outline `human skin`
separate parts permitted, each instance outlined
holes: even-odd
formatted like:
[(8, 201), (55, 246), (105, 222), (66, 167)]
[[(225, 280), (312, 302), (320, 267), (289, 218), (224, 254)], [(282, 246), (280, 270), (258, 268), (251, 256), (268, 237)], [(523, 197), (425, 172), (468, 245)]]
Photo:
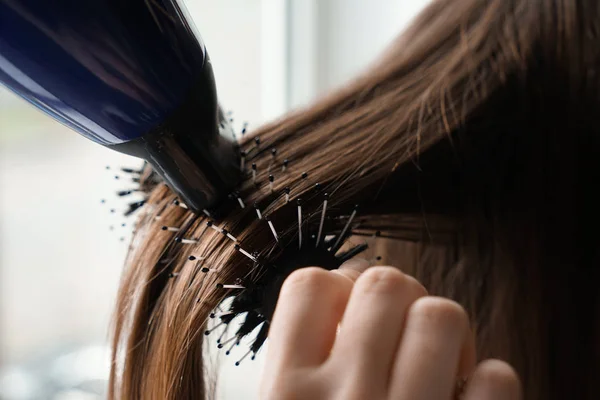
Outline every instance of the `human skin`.
[(448, 400), (457, 398), (457, 387), (466, 381), (460, 391), (462, 400), (512, 400), (521, 398), (520, 380), (512, 367), (501, 360), (489, 359), (477, 363), (474, 338), (466, 312), (459, 304), (448, 299), (428, 295), (426, 289), (415, 279), (392, 267), (370, 267), (366, 260), (347, 261), (339, 270), (329, 271), (316, 267), (303, 268), (294, 272), (284, 282), (270, 328), (266, 365), (261, 384), (261, 399), (327, 400), (340, 399)]

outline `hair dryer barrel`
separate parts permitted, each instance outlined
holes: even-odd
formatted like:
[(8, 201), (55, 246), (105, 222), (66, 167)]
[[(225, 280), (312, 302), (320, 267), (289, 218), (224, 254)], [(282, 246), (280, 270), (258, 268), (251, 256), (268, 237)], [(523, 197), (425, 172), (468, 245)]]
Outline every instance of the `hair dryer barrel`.
[(213, 204), (222, 196), (234, 188), (241, 176), (239, 168), (239, 154), (233, 132), (218, 104), (212, 67), (201, 37), (195, 30), (182, 5), (176, 0), (0, 0), (0, 81), (11, 90), (51, 116), (89, 139), (117, 151), (146, 159), (190, 208), (199, 211)]

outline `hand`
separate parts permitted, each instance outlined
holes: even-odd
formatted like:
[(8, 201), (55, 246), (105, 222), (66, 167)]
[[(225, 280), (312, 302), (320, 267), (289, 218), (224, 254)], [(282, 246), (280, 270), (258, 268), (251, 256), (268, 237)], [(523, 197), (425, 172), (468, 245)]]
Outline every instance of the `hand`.
[(385, 400), (452, 400), (457, 398), (457, 384), (464, 378), (469, 378), (460, 398), (464, 400), (498, 400), (519, 399), (521, 390), (519, 380), (514, 370), (506, 363), (496, 360), (486, 360), (477, 365), (474, 340), (467, 315), (461, 306), (450, 300), (428, 295), (424, 287), (413, 278), (392, 267), (371, 267), (361, 274), (369, 265), (365, 261), (351, 260), (338, 269), (330, 272), (320, 268), (306, 268), (296, 271), (287, 278), (282, 288), (269, 333), (269, 343), (261, 389), (261, 400), (357, 400), (362, 399)]

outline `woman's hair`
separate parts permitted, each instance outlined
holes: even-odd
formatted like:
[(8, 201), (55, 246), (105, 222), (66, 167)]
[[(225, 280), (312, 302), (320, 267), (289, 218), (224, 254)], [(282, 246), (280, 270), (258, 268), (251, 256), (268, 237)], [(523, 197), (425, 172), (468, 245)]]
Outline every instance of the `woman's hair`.
[[(429, 5), (375, 63), (356, 79), (307, 108), (296, 111), (253, 132), (243, 143), (249, 154), (247, 162), (256, 164), (256, 180), (250, 171), (238, 191), (246, 207), (231, 207), (214, 223), (224, 228), (255, 258), (276, 259), (280, 248), (266, 222), (257, 218), (253, 203), (270, 218), (289, 247), (298, 240), (296, 206), (286, 202), (285, 187), (289, 187), (292, 201), (302, 197), (309, 231), (318, 228), (323, 192), (329, 193), (328, 210), (341, 217), (328, 222), (330, 231), (340, 232), (356, 202), (360, 204), (351, 227), (352, 243), (379, 230), (381, 238), (366, 240), (383, 258), (382, 263), (396, 266), (418, 278), (432, 294), (453, 298), (464, 306), (472, 319), (480, 358), (496, 357), (511, 363), (520, 374), (527, 399), (600, 399), (597, 379), (600, 373), (600, 260), (597, 229), (600, 225), (600, 131), (600, 7), (596, 0), (439, 0)], [(185, 399), (210, 397), (213, 390), (203, 353), (204, 332), (214, 308), (231, 293), (217, 283), (254, 282), (263, 273), (222, 234), (207, 226), (209, 218), (172, 205), (175, 198), (167, 186), (150, 184), (153, 173), (146, 171), (147, 204), (142, 207), (122, 280), (115, 314), (110, 398), (126, 399)], [(182, 234), (198, 243), (187, 244), (173, 239)], [(161, 230), (162, 226), (184, 227), (179, 233)], [(203, 273), (196, 262), (189, 262), (190, 255), (202, 261)], [(290, 160), (286, 169), (280, 167), (283, 158)], [(271, 192), (268, 176), (274, 176)]]

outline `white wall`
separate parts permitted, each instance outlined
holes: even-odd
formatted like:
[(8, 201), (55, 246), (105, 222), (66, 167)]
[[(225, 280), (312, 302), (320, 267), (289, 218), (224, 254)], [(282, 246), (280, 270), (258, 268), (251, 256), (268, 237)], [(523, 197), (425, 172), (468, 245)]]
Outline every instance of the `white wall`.
[(225, 110), (233, 110), (236, 126), (241, 126), (241, 121), (247, 121), (251, 124), (256, 125), (262, 121), (266, 112), (262, 106), (260, 99), (265, 88), (262, 75), (262, 64), (261, 60), (262, 50), (261, 34), (262, 30), (261, 0), (185, 0), (184, 2), (206, 46), (213, 65), (219, 100)]
[(411, 19), (430, 1), (428, 0), (291, 0), (289, 64), (290, 86), (289, 98), (291, 107), (303, 104), (318, 95), (349, 80), (375, 59), (404, 28)]

